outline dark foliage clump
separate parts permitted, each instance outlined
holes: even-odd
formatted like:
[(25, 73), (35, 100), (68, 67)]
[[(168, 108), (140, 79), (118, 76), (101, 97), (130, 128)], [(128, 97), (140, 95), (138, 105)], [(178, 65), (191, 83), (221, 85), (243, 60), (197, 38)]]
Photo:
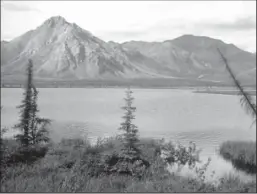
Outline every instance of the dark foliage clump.
[(17, 150), (13, 153), (7, 158), (6, 159), (6, 163), (8, 166), (13, 165), (19, 163), (25, 163), (30, 164), (36, 161), (37, 159), (42, 158), (44, 157), (48, 150), (48, 148), (44, 146), (31, 146), (27, 148), (22, 147)]

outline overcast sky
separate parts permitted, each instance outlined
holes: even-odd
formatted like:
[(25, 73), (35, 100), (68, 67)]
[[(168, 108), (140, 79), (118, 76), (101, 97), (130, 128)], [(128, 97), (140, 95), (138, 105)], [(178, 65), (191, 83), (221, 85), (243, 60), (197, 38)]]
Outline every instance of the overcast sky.
[(158, 41), (172, 39), (185, 34), (190, 34), (210, 37), (220, 39), (227, 43), (232, 43), (245, 50), (256, 52), (256, 1), (158, 1), (63, 1), (1, 1), (1, 40), (10, 40), (40, 25), (49, 17), (58, 15), (62, 16), (69, 22), (75, 23), (97, 36), (105, 41), (113, 40), (111, 41), (122, 42), (131, 40)]

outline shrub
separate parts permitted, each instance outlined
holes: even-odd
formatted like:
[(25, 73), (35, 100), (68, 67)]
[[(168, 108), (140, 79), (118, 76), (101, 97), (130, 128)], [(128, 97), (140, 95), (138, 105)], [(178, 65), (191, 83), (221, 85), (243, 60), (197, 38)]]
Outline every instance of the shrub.
[(48, 150), (49, 149), (45, 146), (31, 146), (27, 148), (21, 147), (20, 147), (17, 149), (6, 158), (6, 163), (7, 165), (11, 165), (19, 163), (31, 163), (35, 162), (38, 158), (43, 158)]
[(164, 159), (166, 163), (170, 164), (171, 166), (176, 163), (177, 164), (181, 166), (186, 166), (184, 165), (188, 164), (190, 168), (194, 168), (197, 162), (200, 162), (199, 158), (199, 154), (201, 150), (197, 150), (196, 147), (196, 145), (192, 142), (190, 142), (188, 147), (178, 144), (176, 145), (171, 142), (167, 142), (169, 143), (162, 144), (160, 149), (162, 150), (162, 154)]

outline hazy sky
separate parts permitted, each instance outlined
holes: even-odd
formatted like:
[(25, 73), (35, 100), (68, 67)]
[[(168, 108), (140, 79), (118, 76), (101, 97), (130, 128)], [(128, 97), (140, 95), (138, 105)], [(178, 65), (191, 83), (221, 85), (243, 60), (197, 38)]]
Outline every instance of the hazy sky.
[(91, 32), (96, 36), (106, 41), (112, 40), (118, 42), (122, 42), (131, 40), (158, 41), (172, 39), (185, 34), (189, 34), (207, 36), (220, 39), (227, 43), (232, 43), (243, 49), (256, 53), (256, 1), (158, 1), (62, 1), (1, 1), (1, 40), (10, 40), (40, 25), (49, 17), (58, 15), (62, 16), (69, 22), (76, 23), (83, 28)]

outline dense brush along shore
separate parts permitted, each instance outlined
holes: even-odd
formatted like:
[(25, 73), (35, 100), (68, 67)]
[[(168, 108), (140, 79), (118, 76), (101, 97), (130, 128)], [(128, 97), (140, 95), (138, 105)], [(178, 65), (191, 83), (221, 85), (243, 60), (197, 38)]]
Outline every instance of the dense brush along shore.
[[(119, 166), (115, 166), (115, 160), (121, 152), (122, 143), (120, 137), (111, 137), (113, 138), (99, 139), (95, 145), (91, 145), (88, 140), (76, 139), (64, 139), (59, 143), (50, 143), (31, 147), (26, 151), (21, 149), (15, 140), (3, 139), (2, 145), (1, 186), (1, 192), (256, 192), (256, 181), (245, 183), (241, 182), (237, 177), (227, 176), (215, 182), (211, 183), (206, 182), (204, 176), (205, 168), (196, 170), (197, 178), (192, 178), (182, 177), (175, 174), (170, 174), (167, 169), (167, 163), (180, 162), (182, 166), (189, 162), (194, 169), (194, 163), (197, 162), (194, 146), (184, 147), (177, 147), (172, 144), (154, 140), (146, 139), (140, 139), (139, 147), (141, 151), (143, 159), (149, 163), (149, 167), (143, 166), (136, 168), (132, 166), (128, 166), (127, 171), (115, 171)], [(165, 149), (166, 157), (162, 156)]]

